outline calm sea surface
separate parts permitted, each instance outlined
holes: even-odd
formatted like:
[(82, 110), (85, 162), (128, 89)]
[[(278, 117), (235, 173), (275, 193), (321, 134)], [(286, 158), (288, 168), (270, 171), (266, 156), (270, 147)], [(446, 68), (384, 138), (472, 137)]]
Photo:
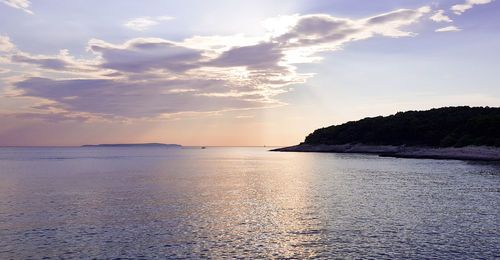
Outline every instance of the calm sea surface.
[(123, 258), (213, 258), (232, 257), (255, 258), (434, 258), (447, 259), (500, 258), (500, 164), (457, 161), (382, 158), (372, 155), (350, 154), (294, 153), (267, 152), (267, 148), (208, 148), (203, 150), (198, 148), (171, 149), (153, 148), (0, 148), (0, 259)]

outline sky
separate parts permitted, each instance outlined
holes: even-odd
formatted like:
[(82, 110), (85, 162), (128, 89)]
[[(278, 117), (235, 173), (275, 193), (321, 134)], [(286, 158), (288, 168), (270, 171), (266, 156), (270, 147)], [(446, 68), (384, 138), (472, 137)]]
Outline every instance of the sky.
[(160, 142), (196, 146), (281, 146), (298, 144), (315, 129), (373, 116), (393, 114), (400, 111), (427, 109), (446, 106), (500, 106), (500, 0), (372, 0), (220, 1), (187, 0), (183, 1), (81, 0), (0, 0), (0, 146), (74, 146), (86, 144)]

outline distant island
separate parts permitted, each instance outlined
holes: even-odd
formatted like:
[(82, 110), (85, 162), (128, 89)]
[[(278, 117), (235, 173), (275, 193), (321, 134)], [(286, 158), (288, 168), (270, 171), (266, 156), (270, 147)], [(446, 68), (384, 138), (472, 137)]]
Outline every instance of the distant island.
[(316, 130), (305, 138), (304, 142), (296, 146), (274, 149), (273, 151), (361, 153), (373, 153), (386, 156), (418, 158), (485, 160), (500, 160), (500, 108), (460, 106), (462, 107), (448, 107), (433, 109), (425, 111), (415, 111), (401, 112), (385, 117), (381, 116), (348, 122), (340, 125), (334, 125)]
[(134, 144), (108, 144), (88, 145), (83, 145), (80, 147), (149, 147), (168, 148), (179, 148), (183, 146), (176, 144), (151, 143), (136, 143)]

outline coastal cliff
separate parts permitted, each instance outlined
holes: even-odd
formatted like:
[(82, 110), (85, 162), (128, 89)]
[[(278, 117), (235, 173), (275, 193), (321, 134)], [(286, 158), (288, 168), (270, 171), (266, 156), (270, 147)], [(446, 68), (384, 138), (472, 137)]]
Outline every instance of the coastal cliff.
[(308, 135), (303, 143), (295, 146), (280, 148), (272, 151), (359, 153), (370, 153), (388, 156), (410, 158), (459, 159), (470, 160), (477, 160), (500, 161), (500, 108), (478, 107), (447, 107), (423, 111), (415, 111), (401, 112), (391, 116), (383, 117), (366, 118), (358, 121), (354, 121), (319, 129)]

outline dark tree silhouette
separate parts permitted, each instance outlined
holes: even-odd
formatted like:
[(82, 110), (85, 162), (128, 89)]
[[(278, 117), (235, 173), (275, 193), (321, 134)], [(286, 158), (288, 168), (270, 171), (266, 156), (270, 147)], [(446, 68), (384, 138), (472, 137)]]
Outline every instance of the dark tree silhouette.
[(394, 115), (383, 117), (366, 118), (358, 121), (354, 121), (319, 129), (308, 135), (303, 143), (309, 144), (338, 144), (359, 143), (373, 145), (400, 145), (417, 146), (448, 147), (452, 146), (459, 147), (470, 145), (480, 145), (500, 147), (500, 108), (460, 106), (462, 107), (447, 107), (422, 111), (416, 111), (400, 112)]

